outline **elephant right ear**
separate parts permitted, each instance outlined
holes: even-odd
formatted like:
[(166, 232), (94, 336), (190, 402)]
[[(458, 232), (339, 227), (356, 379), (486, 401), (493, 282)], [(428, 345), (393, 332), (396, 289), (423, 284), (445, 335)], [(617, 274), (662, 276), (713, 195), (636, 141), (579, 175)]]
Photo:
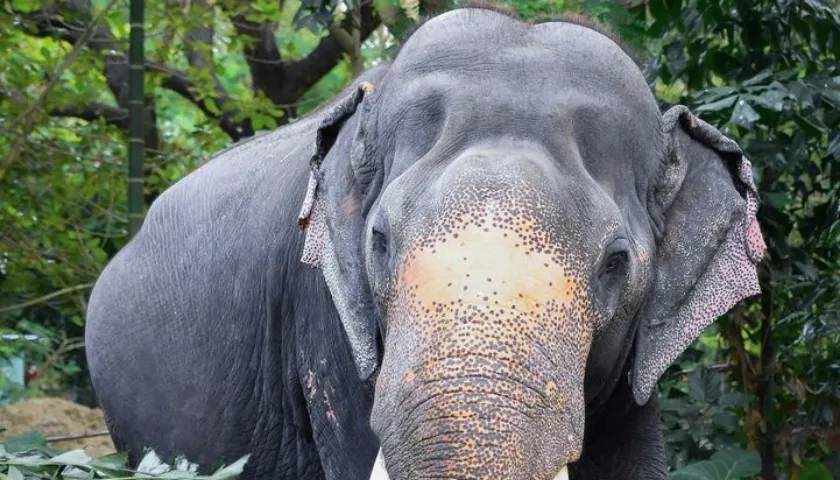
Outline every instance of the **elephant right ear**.
[(648, 207), (657, 238), (657, 250), (653, 264), (654, 284), (648, 302), (642, 309), (636, 347), (632, 384), (635, 399), (640, 406), (648, 401), (661, 374), (705, 328), (743, 299), (760, 293), (757, 268), (765, 253), (765, 246), (756, 217), (757, 197), (750, 164), (737, 144), (710, 125), (694, 116), (683, 106), (675, 106), (663, 115), (662, 126), (667, 144), (664, 159), (648, 193)]
[(346, 96), (333, 105), (323, 116), (316, 134), (314, 151), (310, 162), (311, 172), (306, 194), (298, 219), (299, 225), (306, 230), (301, 262), (321, 269), (344, 328), (360, 378), (366, 381), (375, 370), (378, 362), (377, 341), (377, 312), (370, 294), (364, 266), (362, 241), (365, 222), (361, 210), (360, 194), (354, 173), (354, 165), (350, 158), (353, 147), (353, 134), (339, 135), (345, 125), (354, 115), (365, 97), (373, 91), (373, 84), (362, 81)]

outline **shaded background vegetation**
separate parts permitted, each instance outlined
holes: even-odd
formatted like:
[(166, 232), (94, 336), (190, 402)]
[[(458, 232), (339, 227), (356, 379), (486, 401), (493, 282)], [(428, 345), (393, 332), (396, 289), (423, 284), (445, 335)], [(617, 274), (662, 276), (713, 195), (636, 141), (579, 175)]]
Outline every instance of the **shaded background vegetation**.
[[(636, 54), (663, 108), (681, 102), (740, 142), (751, 158), (762, 201), (759, 215), (770, 254), (760, 270), (764, 296), (741, 304), (702, 336), (668, 372), (659, 387), (670, 462), (677, 478), (831, 479), (840, 477), (840, 103), (840, 10), (837, 0), (660, 0), (619, 2), (602, 0), (509, 0), (505, 3), (525, 19), (568, 12), (585, 14), (613, 29)], [(8, 400), (32, 395), (62, 395), (93, 402), (85, 370), (82, 337), (86, 299), (99, 271), (128, 238), (126, 202), (126, 144), (128, 121), (127, 0), (2, 0), (0, 15), (0, 334), (27, 333), (40, 336), (36, 342), (0, 341), (0, 357), (24, 352), (37, 371), (26, 388), (14, 385), (0, 375), (0, 393)], [(231, 142), (288, 123), (328, 100), (360, 70), (391, 58), (409, 28), (424, 16), (457, 5), (451, 0), (260, 0), (149, 0), (146, 5), (145, 96), (146, 202)], [(718, 476), (714, 467), (729, 469), (731, 477)]]

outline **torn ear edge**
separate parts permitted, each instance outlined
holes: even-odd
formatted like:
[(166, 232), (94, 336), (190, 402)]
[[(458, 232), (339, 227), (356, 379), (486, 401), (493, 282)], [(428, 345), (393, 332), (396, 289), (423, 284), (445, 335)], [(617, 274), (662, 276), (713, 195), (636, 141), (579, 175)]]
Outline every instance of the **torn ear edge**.
[[(765, 254), (766, 248), (756, 217), (758, 198), (752, 175), (751, 165), (737, 144), (713, 127), (695, 116), (685, 106), (677, 106), (664, 113), (662, 120), (662, 129), (669, 138), (668, 154), (673, 155), (663, 166), (665, 174), (681, 175), (669, 186), (664, 187), (664, 195), (656, 199), (662, 216), (662, 235), (670, 235), (673, 225), (665, 225), (669, 207), (689, 180), (685, 175), (688, 168), (687, 163), (693, 161), (683, 149), (678, 138), (689, 138), (712, 150), (730, 173), (734, 188), (744, 200), (744, 214), (737, 224), (732, 225), (715, 253), (694, 285), (681, 295), (681, 299), (674, 310), (662, 310), (663, 305), (657, 303), (645, 308), (637, 334), (631, 381), (634, 397), (639, 406), (647, 403), (660, 376), (688, 345), (709, 325), (744, 298), (760, 293), (756, 269)], [(654, 283), (655, 294), (660, 287), (658, 278)], [(664, 253), (679, 256), (679, 252)], [(657, 269), (657, 276), (664, 273)]]
[[(673, 130), (679, 126), (691, 137), (719, 153), (722, 159), (735, 164), (726, 165), (733, 176), (737, 189), (746, 200), (746, 218), (748, 223), (745, 230), (746, 234), (744, 239), (746, 250), (753, 263), (758, 264), (764, 257), (766, 253), (766, 245), (760, 232), (756, 216), (758, 208), (758, 193), (753, 179), (751, 162), (746, 157), (738, 144), (733, 140), (727, 137), (714, 127), (697, 117), (685, 105), (676, 105), (664, 113), (662, 120), (663, 130), (673, 138)], [(678, 149), (672, 144), (668, 155), (679, 155)]]
[(318, 126), (313, 153), (310, 159), (310, 174), (304, 199), (298, 217), (298, 224), (306, 233), (301, 261), (306, 264), (316, 268), (320, 267), (323, 250), (329, 243), (325, 214), (322, 195), (320, 195), (322, 175), (321, 167), (325, 157), (334, 144), (343, 125), (355, 112), (365, 97), (375, 91), (372, 83), (365, 81), (359, 84), (351, 93), (340, 100), (325, 113)]

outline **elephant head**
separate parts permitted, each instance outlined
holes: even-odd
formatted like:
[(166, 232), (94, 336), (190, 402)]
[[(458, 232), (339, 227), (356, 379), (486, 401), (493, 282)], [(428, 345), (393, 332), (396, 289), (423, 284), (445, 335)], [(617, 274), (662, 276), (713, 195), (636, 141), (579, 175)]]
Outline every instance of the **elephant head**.
[(499, 12), (462, 8), (432, 19), (417, 30), (372, 84), (361, 83), (323, 115), (312, 161), (313, 174), (300, 221), (307, 226), (304, 261), (322, 267), (363, 378), (377, 376), (371, 424), (381, 443), (378, 478), (539, 479), (564, 478), (566, 465), (580, 458), (586, 414), (608, 399), (618, 383), (629, 380), (636, 403), (647, 402), (661, 373), (702, 330), (741, 299), (758, 293), (756, 268), (765, 248), (755, 219), (756, 196), (749, 165), (737, 145), (678, 105), (662, 115), (637, 65), (608, 35), (570, 20), (526, 24)]

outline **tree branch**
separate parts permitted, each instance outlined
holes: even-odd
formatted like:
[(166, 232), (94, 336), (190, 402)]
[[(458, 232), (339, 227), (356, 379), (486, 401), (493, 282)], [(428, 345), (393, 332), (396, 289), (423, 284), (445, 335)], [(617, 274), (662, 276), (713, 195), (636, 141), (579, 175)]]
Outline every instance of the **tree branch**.
[[(188, 63), (193, 69), (200, 70), (212, 83), (213, 95), (198, 98), (196, 94), (196, 84), (187, 80), (187, 75), (179, 73), (177, 77), (169, 79), (168, 84), (177, 92), (200, 108), (208, 116), (219, 120), (221, 128), (234, 140), (253, 135), (254, 131), (248, 119), (241, 121), (235, 120), (239, 113), (219, 79), (216, 72), (213, 54), (214, 22), (214, 9), (207, 5), (206, 0), (194, 0), (190, 7), (190, 15), (197, 25), (189, 30), (185, 36), (185, 47)], [(207, 102), (212, 102), (213, 108), (208, 107)]]
[(87, 283), (65, 288), (64, 288), (31, 300), (17, 304), (7, 305), (9, 306), (0, 307), (0, 313), (3, 313), (24, 308), (48, 301), (53, 298), (80, 290), (85, 290), (93, 287), (94, 283)]
[[(192, 103), (202, 111), (207, 116), (218, 120), (220, 128), (234, 140), (236, 140), (253, 135), (254, 131), (249, 121), (236, 121), (235, 117), (237, 113), (234, 109), (225, 110), (224, 107), (233, 103), (225, 91), (216, 91), (216, 98), (203, 97), (198, 94), (198, 89), (194, 82), (189, 79), (186, 73), (170, 67), (147, 62), (147, 70), (155, 71), (163, 74), (161, 86), (173, 91)], [(213, 103), (213, 108), (208, 105), (208, 101)]]
[(128, 116), (127, 110), (101, 103), (95, 102), (86, 105), (57, 107), (49, 110), (50, 116), (67, 117), (74, 117), (89, 121), (93, 121), (101, 119), (120, 128), (127, 128)]
[(288, 102), (283, 97), (282, 87), (285, 67), (274, 37), (276, 26), (273, 22), (255, 22), (247, 19), (245, 14), (238, 14), (232, 17), (232, 22), (238, 34), (249, 38), (243, 49), (245, 57), (250, 69), (254, 90), (261, 92), (275, 104), (280, 105)]
[(59, 81), (62, 75), (71, 65), (94, 34), (94, 26), (98, 24), (100, 18), (104, 16), (115, 4), (117, 0), (110, 0), (103, 9), (93, 18), (89, 21), (87, 26), (69, 54), (64, 59), (60, 65), (56, 68), (47, 84), (33, 103), (14, 121), (10, 130), (15, 131), (17, 135), (14, 142), (0, 164), (0, 181), (3, 178), (10, 165), (15, 161), (31, 131), (35, 112), (43, 107), (49, 94)]
[(41, 37), (56, 37), (74, 45), (85, 32), (87, 23), (92, 31), (87, 46), (91, 49), (98, 52), (109, 51), (116, 52), (121, 50), (119, 43), (108, 28), (102, 22), (90, 23), (90, 6), (87, 2), (70, 1), (66, 2), (46, 2), (44, 9), (21, 15), (30, 35)]
[[(283, 83), (284, 91), (284, 103), (293, 103), (333, 68), (347, 51), (347, 32), (352, 30), (352, 15), (348, 14), (342, 23), (341, 27), (345, 35), (331, 31), (330, 35), (323, 38), (311, 53), (304, 58), (287, 65)], [(361, 9), (361, 22), (360, 35), (362, 39), (367, 38), (378, 26), (380, 21), (371, 3), (365, 2)]]
[[(40, 37), (52, 37), (61, 39), (74, 45), (78, 45), (84, 32), (88, 32), (88, 39), (85, 43), (86, 47), (102, 55), (104, 62), (103, 72), (108, 86), (120, 108), (127, 110), (128, 104), (128, 76), (129, 68), (127, 56), (122, 53), (123, 48), (105, 23), (101, 21), (101, 14), (92, 19), (90, 0), (67, 0), (62, 2), (47, 2), (43, 9), (29, 14), (21, 15), (29, 34)], [(147, 108), (147, 122), (150, 128), (146, 128), (146, 148), (153, 151), (160, 150), (159, 134), (156, 127), (156, 114), (152, 103)]]
[(68, 441), (75, 440), (80, 440), (90, 438), (110, 435), (110, 431), (105, 431), (87, 432), (80, 434), (59, 435), (47, 437), (46, 440), (47, 443)]

